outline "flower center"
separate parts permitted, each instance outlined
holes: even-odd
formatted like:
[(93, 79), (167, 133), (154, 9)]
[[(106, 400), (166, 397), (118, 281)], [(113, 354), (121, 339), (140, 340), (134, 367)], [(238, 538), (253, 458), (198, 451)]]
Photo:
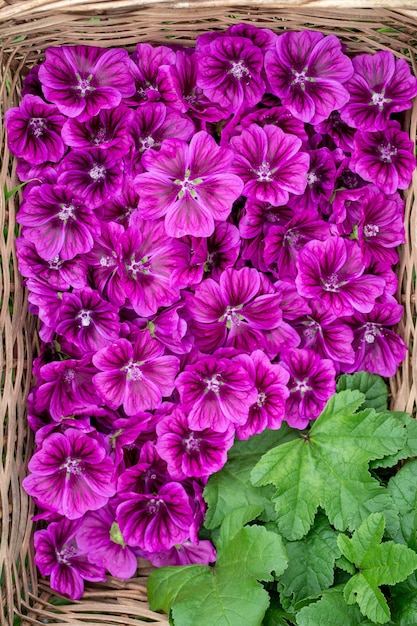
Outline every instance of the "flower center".
[(212, 391), (216, 394), (218, 394), (220, 390), (220, 387), (224, 384), (220, 379), (219, 381), (220, 375), (221, 374), (215, 374), (210, 378), (204, 379), (204, 383), (206, 384), (206, 388), (205, 393)]
[(31, 118), (29, 121), (29, 127), (32, 132), (32, 133), (36, 138), (41, 137), (46, 126), (45, 120), (42, 118)]
[(90, 177), (95, 181), (101, 180), (105, 178), (106, 168), (104, 165), (100, 164), (94, 164), (94, 166), (90, 169), (89, 174)]
[(288, 230), (284, 237), (284, 245), (290, 246), (291, 247), (295, 247), (299, 241), (300, 241), (301, 237), (300, 233), (299, 233), (294, 230)]
[(126, 372), (126, 376), (127, 380), (131, 380), (135, 381), (142, 380), (143, 376), (142, 372), (140, 368), (142, 362), (133, 362), (133, 359), (131, 359), (126, 366), (122, 367), (121, 371)]
[(60, 551), (56, 550), (55, 551), (57, 561), (61, 564), (69, 564), (69, 560), (75, 556), (76, 556), (77, 552), (76, 548), (74, 546), (64, 545)]
[(83, 98), (90, 92), (94, 91), (96, 89), (90, 85), (90, 83), (93, 77), (92, 73), (85, 79), (81, 78), (80, 74), (77, 73), (76, 76), (78, 82), (77, 85), (73, 86), (75, 90), (79, 91), (79, 95)]
[(295, 386), (292, 390), (294, 393), (294, 391), (298, 391), (302, 397), (307, 393), (307, 392), (312, 390), (312, 387), (307, 384), (308, 382), (308, 378), (306, 378), (302, 380), (295, 379)]
[(365, 236), (368, 237), (375, 237), (379, 232), (379, 228), (377, 225), (371, 224), (366, 224), (364, 227), (363, 231)]
[(63, 376), (63, 380), (66, 384), (70, 384), (74, 379), (75, 377), (75, 373), (74, 369), (70, 368), (68, 368), (65, 372)]
[(294, 69), (292, 69), (292, 73), (294, 77), (291, 84), (293, 85), (296, 84), (300, 84), (304, 89), (304, 85), (307, 80), (308, 82), (308, 77), (306, 76), (307, 68), (306, 68), (300, 72)]
[(102, 256), (100, 259), (100, 265), (103, 267), (113, 267), (115, 264), (115, 260), (110, 256)]
[(59, 270), (63, 264), (63, 263), (62, 259), (61, 261), (59, 255), (55, 255), (54, 259), (48, 261), (49, 268), (52, 270)]
[(385, 98), (384, 91), (380, 93), (374, 92), (372, 95), (372, 104), (379, 107), (380, 110), (382, 110), (384, 104), (390, 101), (390, 100)]
[(335, 293), (339, 291), (340, 283), (339, 284), (339, 279), (336, 273), (335, 273), (324, 279), (322, 279), (322, 283), (324, 290), (329, 292), (333, 292)]
[(182, 439), (182, 443), (184, 446), (187, 453), (195, 452), (200, 450), (200, 445), (201, 439), (197, 438), (194, 437), (194, 432), (191, 432), (187, 438)]
[(192, 92), (184, 96), (184, 100), (191, 105), (192, 105), (197, 101), (197, 97), (194, 90)]
[(148, 502), (147, 507), (147, 511), (149, 515), (154, 515), (158, 513), (161, 504), (161, 500), (160, 500), (153, 498)]
[(91, 135), (91, 143), (94, 145), (99, 145), (105, 142), (106, 140), (106, 129), (102, 126), (97, 132), (96, 134)]
[(60, 469), (65, 469), (67, 478), (72, 474), (77, 476), (82, 474), (81, 460), (79, 459), (74, 459), (70, 457), (67, 457), (65, 461), (60, 467)]
[(265, 403), (267, 398), (266, 393), (262, 391), (258, 393), (256, 403), (258, 407), (262, 407)]
[(309, 172), (308, 172), (306, 176), (308, 185), (310, 186), (312, 185), (319, 180), (319, 179), (315, 172), (313, 171)]
[(272, 174), (273, 172), (271, 171), (269, 163), (264, 161), (261, 165), (257, 170), (253, 170), (254, 172), (257, 176), (257, 180), (260, 182), (270, 182), (274, 179), (272, 179)]
[(77, 318), (81, 320), (81, 326), (86, 327), (90, 325), (92, 320), (91, 315), (92, 311), (83, 309), (78, 313)]
[(380, 160), (386, 163), (392, 163), (392, 156), (396, 155), (397, 153), (397, 148), (393, 146), (389, 143), (384, 144), (380, 144), (378, 147), (379, 152), (381, 153)]
[(308, 325), (304, 330), (303, 332), (304, 336), (307, 340), (311, 340), (314, 338), (320, 327), (318, 323), (313, 321), (308, 324)]
[(145, 151), (151, 148), (155, 145), (155, 141), (152, 136), (148, 135), (145, 139), (141, 139), (139, 140), (141, 144), (142, 147), (140, 149), (141, 152)]
[(197, 193), (195, 190), (196, 186), (203, 182), (203, 178), (197, 178), (189, 181), (189, 179), (191, 172), (188, 168), (185, 173), (185, 177), (182, 181), (178, 179), (174, 180), (174, 184), (179, 185), (181, 188), (177, 195), (177, 199), (180, 200), (185, 194), (187, 191), (191, 196), (192, 198), (196, 199), (198, 198)]
[(232, 76), (238, 80), (240, 80), (245, 76), (250, 76), (250, 73), (248, 69), (244, 64), (242, 60), (237, 61), (239, 62), (231, 62), (231, 68), (228, 73), (234, 75)]
[(58, 214), (58, 218), (64, 222), (65, 224), (70, 218), (74, 219), (74, 212), (77, 208), (71, 204), (63, 204), (59, 206), (61, 209)]
[(367, 323), (365, 327), (364, 339), (366, 343), (367, 343), (371, 344), (375, 342), (375, 337), (377, 337), (381, 334), (376, 324), (372, 323)]
[(130, 264), (126, 264), (127, 271), (132, 273), (135, 279), (138, 273), (148, 275), (150, 274), (150, 263), (149, 258), (150, 257), (146, 256), (139, 260), (136, 260), (134, 254), (131, 259)]

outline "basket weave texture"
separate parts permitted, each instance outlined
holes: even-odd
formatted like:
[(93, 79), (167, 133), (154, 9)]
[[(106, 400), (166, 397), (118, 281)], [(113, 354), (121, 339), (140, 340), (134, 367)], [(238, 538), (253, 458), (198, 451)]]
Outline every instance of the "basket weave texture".
[[(417, 76), (417, 18), (416, 1), (402, 2), (390, 0), (390, 9), (379, 8), (382, 1), (373, 1), (374, 8), (349, 10), (372, 3), (361, 0), (345, 0), (342, 10), (317, 8), (331, 5), (330, 0), (298, 0), (289, 5), (268, 0), (240, 5), (224, 0), (220, 3), (216, 0), (165, 3), (160, 0), (82, 0), (0, 0), (0, 136), (1, 140), (0, 177), (1, 188), (12, 189), (18, 184), (15, 161), (8, 152), (3, 121), (5, 109), (18, 105), (22, 80), (32, 65), (44, 59), (44, 50), (51, 45), (87, 44), (110, 47), (123, 46), (130, 50), (139, 42), (192, 45), (199, 33), (214, 29), (224, 29), (233, 23), (246, 22), (278, 31), (309, 29), (339, 36), (346, 45), (348, 53), (374, 52), (388, 48), (399, 58), (406, 58), (412, 65), (412, 70)], [(53, 624), (57, 626), (102, 626), (119, 624), (135, 626), (152, 623), (168, 626), (167, 617), (150, 611), (146, 596), (146, 582), (150, 569), (146, 562), (140, 562), (136, 578), (126, 582), (110, 577), (105, 584), (89, 584), (81, 602), (66, 603), (51, 590), (45, 580), (39, 579), (33, 561), (32, 532), (33, 503), (20, 486), (33, 448), (33, 437), (26, 423), (25, 406), (31, 383), (31, 366), (38, 349), (35, 319), (28, 314), (26, 297), (17, 268), (14, 244), (16, 229), (15, 219), (19, 199), (17, 193), (6, 202), (0, 193), (0, 258), (1, 262), (0, 285), (0, 362), (2, 371), (0, 405), (2, 460), (0, 468), (0, 625), (5, 626)], [(398, 299), (405, 307), (404, 319), (397, 329), (409, 347), (408, 356), (391, 382), (392, 408), (415, 413), (417, 402), (417, 350), (413, 351), (416, 322), (415, 284), (417, 257), (417, 178), (415, 173), (412, 186), (403, 194), (406, 202), (405, 221), (407, 242), (400, 251)], [(404, 124), (414, 142), (416, 137), (417, 107), (407, 112)]]

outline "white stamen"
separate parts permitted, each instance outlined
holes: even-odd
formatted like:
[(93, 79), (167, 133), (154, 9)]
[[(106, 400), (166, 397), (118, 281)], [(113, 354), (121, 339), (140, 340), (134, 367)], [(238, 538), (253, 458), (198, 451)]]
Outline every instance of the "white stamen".
[(31, 118), (29, 121), (29, 127), (32, 132), (33, 135), (37, 138), (41, 137), (46, 126), (45, 120), (42, 118)]
[(97, 181), (105, 178), (106, 168), (104, 165), (96, 164), (90, 169), (89, 174), (89, 176), (95, 181)]
[(391, 100), (385, 98), (384, 93), (385, 92), (377, 93), (376, 92), (372, 94), (372, 104), (378, 106), (382, 112), (383, 106), (385, 103), (390, 101)]
[(271, 172), (269, 163), (264, 161), (261, 165), (257, 170), (253, 170), (254, 172), (257, 176), (257, 180), (260, 182), (270, 182), (273, 180), (272, 177), (272, 172)]
[(306, 176), (308, 185), (312, 185), (319, 180), (319, 179), (314, 171), (310, 171), (312, 172), (308, 172)]
[(57, 254), (54, 258), (54, 259), (48, 261), (49, 268), (52, 270), (59, 270), (63, 264), (63, 262)]
[(376, 324), (372, 323), (367, 323), (365, 327), (364, 339), (366, 343), (371, 344), (375, 342), (375, 338), (381, 335), (381, 333)]
[(143, 376), (142, 372), (140, 368), (141, 362), (133, 362), (133, 359), (131, 359), (126, 366), (125, 366), (120, 370), (126, 372), (126, 376), (127, 380), (131, 380), (135, 381), (142, 380)]
[(69, 384), (74, 380), (75, 376), (75, 372), (72, 368), (68, 368), (65, 373), (63, 377), (63, 381), (68, 384)]
[(81, 460), (79, 459), (74, 459), (68, 456), (64, 463), (60, 466), (60, 469), (65, 469), (66, 471), (67, 477), (68, 479), (70, 474), (77, 475), (81, 475), (82, 473)]
[(256, 403), (258, 407), (262, 407), (264, 405), (267, 398), (266, 394), (263, 391), (258, 393), (257, 399)]
[(194, 433), (192, 431), (187, 438), (182, 439), (182, 444), (184, 445), (186, 452), (190, 453), (191, 452), (200, 450), (200, 445), (201, 439), (197, 438), (194, 437)]
[(65, 223), (71, 218), (74, 219), (74, 212), (77, 208), (71, 204), (64, 204), (60, 205), (61, 209), (57, 217)]
[(212, 391), (216, 394), (218, 394), (220, 390), (220, 388), (224, 383), (219, 380), (220, 376), (220, 374), (215, 374), (209, 379), (204, 379), (204, 383), (206, 384), (206, 392), (211, 391)]
[(379, 144), (378, 149), (381, 154), (380, 159), (383, 162), (388, 163), (392, 163), (392, 156), (395, 156), (397, 153), (397, 148), (393, 146), (389, 143), (388, 143), (384, 145)]
[(100, 265), (103, 267), (112, 267), (115, 265), (115, 261), (112, 257), (108, 256), (102, 256), (100, 259)]
[(93, 77), (92, 75), (88, 76), (86, 79), (82, 79), (80, 75), (76, 73), (76, 77), (78, 81), (77, 85), (73, 86), (74, 89), (80, 92), (81, 93), (79, 95), (83, 98), (90, 92), (94, 91), (96, 89), (90, 85), (90, 83)]
[(86, 327), (90, 325), (92, 321), (91, 315), (92, 311), (83, 309), (78, 313), (77, 318), (81, 320), (81, 326)]
[(367, 237), (376, 237), (379, 232), (379, 228), (377, 225), (373, 224), (366, 224), (363, 229), (364, 235)]
[(244, 64), (242, 60), (237, 61), (239, 62), (231, 62), (231, 66), (232, 66), (228, 73), (231, 74), (238, 80), (242, 79), (245, 76), (250, 76), (250, 73), (248, 69)]
[(141, 144), (142, 147), (140, 149), (141, 152), (145, 151), (151, 148), (155, 145), (155, 141), (152, 136), (148, 135), (145, 139), (141, 139), (139, 140)]
[(331, 275), (326, 279), (322, 279), (322, 284), (325, 291), (334, 292), (334, 293), (339, 292), (340, 288), (340, 284), (338, 276), (335, 273)]

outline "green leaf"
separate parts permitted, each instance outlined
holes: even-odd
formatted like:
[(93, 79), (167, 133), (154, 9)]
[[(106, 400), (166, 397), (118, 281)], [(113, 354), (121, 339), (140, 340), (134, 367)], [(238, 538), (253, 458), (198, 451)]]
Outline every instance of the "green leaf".
[(241, 507), (230, 512), (225, 517), (222, 524), (218, 541), (219, 546), (228, 542), (249, 522), (259, 516), (263, 509), (263, 507), (259, 505), (253, 505), (251, 506)]
[(374, 513), (369, 516), (353, 534), (352, 539), (340, 534), (338, 538), (338, 545), (343, 555), (354, 564), (359, 571), (346, 584), (344, 590), (344, 598), (348, 604), (357, 603), (362, 613), (374, 622), (381, 624), (388, 622), (391, 616), (388, 604), (383, 594), (379, 588), (382, 585), (393, 585), (406, 579), (417, 567), (417, 554), (405, 546), (391, 541), (381, 543), (385, 528), (385, 519), (383, 513)]
[(332, 525), (338, 530), (355, 529), (373, 512), (384, 511), (390, 533), (398, 532), (398, 513), (390, 495), (368, 471), (369, 460), (396, 453), (405, 443), (406, 434), (402, 424), (388, 413), (378, 414), (372, 408), (356, 412), (365, 397), (357, 390), (346, 390), (332, 396), (319, 418), (314, 422), (308, 435), (300, 434), (296, 440), (285, 443), (267, 452), (253, 469), (251, 476), (254, 486), (262, 486), (272, 483), (277, 489), (275, 499), (278, 526), (282, 535), (289, 540), (300, 540), (311, 527), (318, 505), (324, 509)]
[(31, 182), (36, 179), (33, 179), (23, 182), (10, 190), (7, 190), (6, 185), (4, 187), (4, 195), (6, 203), (17, 191), (18, 191), (23, 188), (30, 182)]
[(285, 544), (289, 560), (289, 565), (280, 578), (282, 592), (287, 596), (292, 595), (292, 603), (295, 604), (307, 598), (316, 596), (333, 584), (335, 561), (341, 554), (337, 544), (337, 534), (330, 526), (326, 517), (320, 513), (316, 519), (313, 527), (307, 535), (299, 541), (289, 542)]
[(161, 610), (169, 614), (170, 607), (177, 601), (184, 597), (188, 597), (189, 589), (198, 584), (199, 580), (206, 580), (210, 572), (209, 567), (202, 565), (191, 565), (187, 566), (176, 566), (159, 568), (151, 573), (148, 579), (147, 591), (151, 609), (155, 611)]
[(417, 518), (417, 460), (413, 460), (406, 463), (399, 471), (396, 475), (391, 478), (388, 484), (387, 489), (391, 495), (400, 513), (400, 527), (398, 533), (393, 537), (397, 542), (406, 544), (411, 548), (416, 549)]
[(406, 430), (407, 440), (405, 444), (396, 454), (387, 456), (381, 459), (370, 462), (370, 468), (383, 468), (392, 467), (398, 463), (401, 460), (417, 456), (417, 420), (410, 417), (407, 413), (399, 412), (390, 412), (391, 416), (396, 417)]
[(391, 596), (393, 608), (393, 618), (394, 616), (396, 626), (413, 626), (417, 624), (417, 578), (415, 572), (407, 580), (391, 588)]
[(297, 615), (297, 626), (373, 626), (372, 623), (362, 616), (357, 606), (349, 606), (345, 601), (343, 595), (343, 591), (339, 589), (333, 589), (325, 593), (321, 600), (300, 610)]
[(356, 389), (365, 395), (365, 399), (362, 406), (364, 408), (373, 408), (378, 412), (385, 411), (388, 407), (388, 391), (387, 386), (381, 376), (373, 375), (367, 372), (358, 372), (352, 375), (345, 374), (340, 377), (337, 384), (337, 392), (349, 389), (352, 390)]
[(220, 525), (227, 514), (237, 508), (250, 505), (260, 505), (265, 510), (264, 519), (274, 519), (275, 513), (270, 500), (274, 490), (270, 488), (254, 488), (250, 482), (250, 474), (254, 466), (266, 451), (279, 444), (297, 437), (297, 431), (291, 429), (284, 423), (279, 430), (275, 431), (268, 430), (245, 441), (237, 441), (228, 453), (228, 461), (222, 470), (210, 477), (204, 491), (204, 497), (208, 505), (205, 520), (205, 526), (210, 530)]

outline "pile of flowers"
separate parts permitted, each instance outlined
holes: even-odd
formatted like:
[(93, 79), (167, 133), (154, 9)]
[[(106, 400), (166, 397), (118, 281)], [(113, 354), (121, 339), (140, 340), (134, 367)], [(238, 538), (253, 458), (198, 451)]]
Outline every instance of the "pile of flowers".
[(390, 328), (400, 320), (403, 308), (395, 301), (397, 246), (404, 242), (403, 201), (397, 191), (408, 187), (415, 165), (410, 138), (401, 129), (398, 114), (410, 107), (417, 85), (406, 62), (385, 51), (349, 59), (337, 37), (309, 31), (279, 34), (242, 24), (198, 37), (195, 50), (138, 44), (134, 53), (83, 46), (50, 48), (43, 63), (31, 70), (23, 85), (21, 105), (6, 112), (9, 146), (18, 159), (18, 175), (25, 185), (18, 221), (22, 228), (17, 247), (20, 270), (28, 288), (31, 311), (39, 316), (42, 351), (35, 363), (36, 384), (29, 397), (29, 422), (36, 435), (36, 447), (23, 488), (36, 500), (40, 518), (50, 524), (35, 534), (36, 563), (53, 588), (76, 599), (82, 595), (85, 581), (105, 581), (106, 572), (125, 579), (135, 574), (138, 555), (157, 565), (214, 562), (216, 553), (210, 541), (198, 539), (205, 512), (203, 490), (209, 476), (222, 468), (235, 438), (245, 439), (266, 429), (279, 429), (284, 419), (292, 428), (303, 429), (318, 416), (335, 389), (336, 375), (364, 370), (390, 377), (405, 355), (406, 345)]

